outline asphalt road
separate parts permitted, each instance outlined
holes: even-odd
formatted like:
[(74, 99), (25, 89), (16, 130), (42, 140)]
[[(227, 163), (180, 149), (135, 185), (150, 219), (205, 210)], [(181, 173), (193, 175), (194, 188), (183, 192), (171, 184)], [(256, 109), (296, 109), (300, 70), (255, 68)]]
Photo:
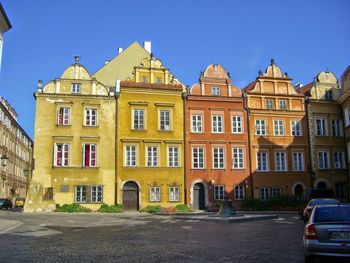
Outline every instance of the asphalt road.
[(177, 220), (167, 216), (153, 216), (141, 214), (106, 215), (94, 214), (29, 214), (0, 211), (0, 220), (15, 220), (19, 223), (14, 227), (0, 234), (0, 262), (163, 262), (300, 262), (304, 261), (302, 241), (303, 229), (303, 223), (294, 215), (280, 215), (280, 219), (240, 223), (230, 223), (204, 222), (188, 220)]

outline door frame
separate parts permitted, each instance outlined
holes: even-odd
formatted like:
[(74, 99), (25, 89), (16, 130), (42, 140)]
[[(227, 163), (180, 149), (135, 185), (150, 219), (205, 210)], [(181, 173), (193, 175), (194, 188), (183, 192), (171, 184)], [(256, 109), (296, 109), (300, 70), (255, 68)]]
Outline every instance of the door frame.
[(194, 203), (194, 185), (197, 183), (201, 183), (204, 187), (204, 204), (205, 208), (207, 208), (209, 207), (208, 190), (208, 184), (205, 180), (201, 179), (197, 179), (193, 181), (192, 180), (190, 187), (190, 207), (192, 207), (193, 209)]
[(137, 180), (129, 179), (130, 180), (126, 180), (122, 182), (120, 189), (121, 193), (120, 198), (120, 203), (123, 204), (123, 188), (126, 183), (131, 182), (136, 183), (138, 187), (138, 207), (137, 211), (140, 211), (141, 205), (142, 204), (141, 199), (141, 187), (138, 181)]

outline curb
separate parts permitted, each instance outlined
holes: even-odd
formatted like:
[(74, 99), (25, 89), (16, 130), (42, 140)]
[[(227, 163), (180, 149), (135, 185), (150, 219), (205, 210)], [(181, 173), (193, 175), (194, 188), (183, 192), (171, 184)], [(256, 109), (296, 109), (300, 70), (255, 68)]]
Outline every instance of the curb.
[(273, 219), (278, 219), (278, 215), (261, 215), (261, 216), (239, 217), (235, 218), (235, 217), (224, 218), (220, 217), (187, 217), (175, 216), (174, 219), (190, 220), (194, 220), (207, 222), (211, 222), (230, 223), (239, 223), (246, 222), (257, 221)]

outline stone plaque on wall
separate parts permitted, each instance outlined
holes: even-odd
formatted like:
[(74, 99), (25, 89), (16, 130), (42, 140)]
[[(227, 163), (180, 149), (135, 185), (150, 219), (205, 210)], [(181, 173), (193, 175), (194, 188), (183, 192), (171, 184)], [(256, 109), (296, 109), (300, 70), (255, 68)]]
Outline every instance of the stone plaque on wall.
[(60, 185), (60, 192), (69, 192), (69, 185)]

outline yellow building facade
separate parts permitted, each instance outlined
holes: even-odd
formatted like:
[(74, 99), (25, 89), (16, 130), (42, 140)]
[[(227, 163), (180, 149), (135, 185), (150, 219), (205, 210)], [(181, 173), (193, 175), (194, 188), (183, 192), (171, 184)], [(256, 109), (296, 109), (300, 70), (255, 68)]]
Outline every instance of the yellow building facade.
[(79, 61), (79, 57), (75, 57), (75, 63), (67, 68), (61, 77), (49, 82), (43, 87), (39, 80), (37, 92), (35, 92), (36, 106), (34, 142), (35, 140), (34, 156), (35, 166), (24, 209), (26, 211), (39, 211), (54, 210), (57, 205), (78, 203), (94, 210), (98, 209), (102, 203), (115, 204), (115, 184), (116, 180), (115, 161), (116, 102), (115, 93), (92, 77)]

